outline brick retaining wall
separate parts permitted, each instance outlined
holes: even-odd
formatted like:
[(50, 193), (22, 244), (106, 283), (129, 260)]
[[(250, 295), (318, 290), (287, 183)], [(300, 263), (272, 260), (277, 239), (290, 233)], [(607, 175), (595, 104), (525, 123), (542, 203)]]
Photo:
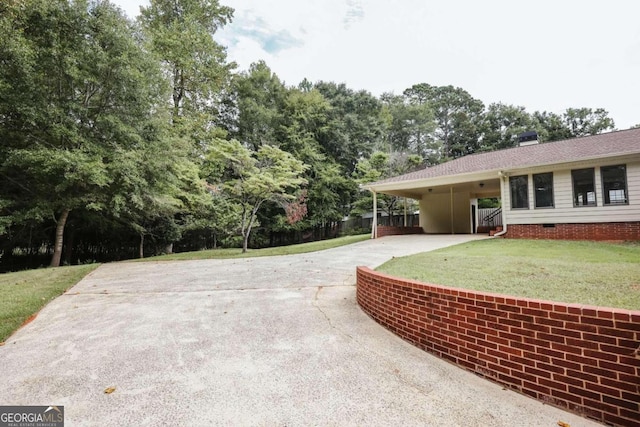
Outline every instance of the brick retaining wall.
[(420, 348), (478, 374), (539, 400), (605, 423), (618, 426), (638, 426), (640, 418), (640, 359), (633, 356), (640, 343), (640, 312), (560, 303), (499, 295), (433, 285), (392, 277), (360, 266), (357, 270), (357, 300), (362, 309), (383, 326)]
[(383, 226), (377, 226), (377, 236), (378, 238), (391, 235), (398, 235), (419, 234), (423, 234), (424, 230), (420, 227)]
[(534, 224), (518, 225), (520, 224), (509, 225), (505, 237), (512, 238), (547, 239), (580, 240), (617, 241), (621, 241), (640, 240), (640, 222), (619, 222), (617, 223), (589, 223), (581, 224), (577, 223), (569, 224)]

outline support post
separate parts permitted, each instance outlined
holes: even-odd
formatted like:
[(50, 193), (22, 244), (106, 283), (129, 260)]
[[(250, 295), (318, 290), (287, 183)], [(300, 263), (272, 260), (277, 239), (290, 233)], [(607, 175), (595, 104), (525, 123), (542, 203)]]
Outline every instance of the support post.
[(453, 187), (450, 187), (450, 207), (451, 227), (451, 234), (455, 234), (454, 231), (454, 191)]
[(371, 238), (376, 240), (377, 236), (377, 193), (374, 191), (372, 191), (373, 195), (373, 214), (372, 225)]
[(405, 196), (404, 201), (404, 227), (407, 227), (407, 199)]

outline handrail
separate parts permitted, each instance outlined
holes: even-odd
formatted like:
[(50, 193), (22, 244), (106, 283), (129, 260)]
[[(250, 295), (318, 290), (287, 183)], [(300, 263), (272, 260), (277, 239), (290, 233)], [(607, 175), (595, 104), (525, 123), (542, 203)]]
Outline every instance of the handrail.
[(502, 212), (502, 208), (500, 207), (490, 214), (485, 217), (484, 216), (483, 222), (488, 222), (493, 223), (494, 218), (501, 214)]

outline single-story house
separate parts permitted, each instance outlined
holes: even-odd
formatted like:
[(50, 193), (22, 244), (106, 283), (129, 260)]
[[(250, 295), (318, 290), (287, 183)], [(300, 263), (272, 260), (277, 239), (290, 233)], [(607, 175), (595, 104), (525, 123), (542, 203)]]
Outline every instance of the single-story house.
[[(420, 208), (420, 227), (424, 233), (476, 233), (478, 226), (478, 198), (501, 198), (503, 229), (497, 233), (506, 237), (602, 240), (640, 240), (640, 128), (539, 144), (535, 132), (521, 134), (519, 147), (470, 155), (437, 165), (362, 186), (372, 192), (375, 200), (379, 192), (418, 200)], [(377, 238), (377, 228), (374, 223), (372, 236)]]

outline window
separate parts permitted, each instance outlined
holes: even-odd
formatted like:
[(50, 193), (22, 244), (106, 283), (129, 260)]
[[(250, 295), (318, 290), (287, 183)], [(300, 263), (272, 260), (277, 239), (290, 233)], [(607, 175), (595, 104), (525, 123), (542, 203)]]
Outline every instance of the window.
[(534, 174), (533, 179), (535, 203), (535, 208), (541, 208), (554, 207), (553, 186), (553, 173), (543, 173), (541, 174)]
[(525, 176), (518, 176), (510, 177), (511, 208), (514, 209), (528, 209), (528, 176), (524, 175)]
[(627, 195), (626, 176), (626, 165), (618, 165), (614, 166), (602, 167), (601, 169), (603, 192), (604, 205), (624, 204), (628, 203)]
[(596, 202), (594, 178), (594, 171), (593, 167), (588, 169), (571, 170), (573, 184), (574, 202), (574, 206), (595, 206)]

